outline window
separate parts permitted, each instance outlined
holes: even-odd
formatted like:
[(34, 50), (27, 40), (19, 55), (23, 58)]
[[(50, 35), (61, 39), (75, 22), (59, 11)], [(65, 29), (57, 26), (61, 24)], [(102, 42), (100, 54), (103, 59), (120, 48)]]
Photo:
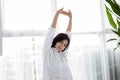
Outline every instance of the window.
[(51, 17), (51, 1), (45, 0), (42, 1), (38, 0), (3, 0), (1, 1), (2, 7), (2, 33), (2, 49), (3, 55), (2, 53), (4, 63), (3, 66), (4, 74), (3, 74), (4, 76), (2, 80), (41, 80), (42, 78), (42, 54), (41, 49), (42, 51), (42, 46), (44, 38), (44, 35), (48, 27), (50, 27)]
[[(51, 5), (50, 3), (52, 2), (45, 0), (44, 1), (36, 0), (32, 1), (34, 0), (5, 0), (3, 1), (4, 5), (4, 11), (3, 9), (4, 17), (3, 16), (4, 20), (3, 30), (13, 31), (17, 31), (26, 30), (26, 31), (31, 30), (46, 30), (46, 29), (49, 25), (51, 17), (50, 14), (51, 16)], [(45, 28), (42, 28), (43, 27)]]
[(74, 0), (76, 1), (70, 0), (72, 1), (67, 0), (63, 1), (65, 0), (60, 1), (62, 0), (57, 0), (57, 5), (58, 9), (62, 7), (66, 8), (64, 9), (66, 10), (70, 9), (72, 11), (73, 15), (73, 32), (89, 32), (100, 31), (102, 30), (101, 25), (101, 18), (100, 5), (100, 1), (96, 0), (89, 1), (87, 0), (82, 1), (84, 0)]
[[(73, 77), (74, 80), (109, 80), (109, 78), (116, 80), (114, 70), (117, 69), (113, 61), (113, 57), (114, 57), (113, 53), (110, 52), (111, 48), (111, 47), (105, 44), (106, 38), (107, 40), (110, 36), (105, 34), (104, 31), (105, 29), (109, 28), (108, 22), (107, 22), (105, 14), (104, 8), (101, 8), (105, 5), (104, 4), (103, 0), (91, 0), (93, 1), (85, 0), (33, 0), (1, 0), (0, 26), (0, 32), (2, 36), (0, 36), (0, 40), (1, 46), (0, 50), (2, 50), (2, 59), (0, 58), (2, 65), (2, 67), (0, 64), (0, 72), (1, 70), (0, 75), (3, 71), (3, 76), (1, 80), (42, 80), (42, 52), (41, 52), (44, 39), (44, 36), (48, 28), (49, 26), (50, 28), (52, 18), (56, 9), (60, 9), (62, 6), (66, 10), (70, 9), (72, 11), (73, 17), (72, 32), (73, 36), (70, 45), (68, 58)], [(64, 30), (68, 24), (66, 24), (68, 20), (68, 17), (64, 17), (62, 14), (58, 22), (58, 32)], [(106, 61), (109, 60), (109, 63)]]

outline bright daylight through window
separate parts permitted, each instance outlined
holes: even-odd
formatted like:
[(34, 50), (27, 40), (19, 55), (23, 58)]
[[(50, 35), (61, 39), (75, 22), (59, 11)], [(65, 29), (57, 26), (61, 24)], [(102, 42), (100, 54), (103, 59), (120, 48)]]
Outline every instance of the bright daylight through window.
[[(104, 1), (102, 0), (0, 0), (0, 6), (1, 4), (0, 11), (0, 16), (1, 20), (0, 25), (0, 35), (1, 33), (0, 40), (1, 47), (0, 49), (2, 52), (2, 56), (0, 56), (0, 80), (42, 80), (43, 72), (43, 71), (42, 48), (45, 37), (45, 35), (48, 29), (51, 25), (52, 19), (55, 12), (57, 10), (63, 7), (65, 11), (71, 10), (72, 12), (73, 19), (72, 20), (72, 39), (70, 43), (68, 55), (68, 59), (73, 78), (75, 80), (110, 80), (109, 77), (112, 80), (115, 80), (115, 67), (117, 71), (116, 63), (118, 62), (114, 63), (114, 55), (112, 51), (111, 53), (111, 46), (106, 43), (106, 40), (113, 34), (108, 34), (104, 33), (104, 30), (110, 26), (107, 21), (105, 16), (104, 5)], [(65, 30), (65, 29), (68, 24), (66, 24), (68, 21), (68, 17), (64, 17), (64, 15), (60, 15), (60, 16), (58, 23), (57, 32)], [(119, 76), (116, 77), (119, 79)]]

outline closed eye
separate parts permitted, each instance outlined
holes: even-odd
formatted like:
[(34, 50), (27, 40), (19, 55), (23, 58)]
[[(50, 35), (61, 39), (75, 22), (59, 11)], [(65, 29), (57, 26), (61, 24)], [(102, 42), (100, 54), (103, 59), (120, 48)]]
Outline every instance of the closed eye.
[(67, 45), (68, 44), (64, 44), (65, 48)]
[(67, 45), (67, 43), (66, 45), (63, 41), (62, 43), (65, 48)]

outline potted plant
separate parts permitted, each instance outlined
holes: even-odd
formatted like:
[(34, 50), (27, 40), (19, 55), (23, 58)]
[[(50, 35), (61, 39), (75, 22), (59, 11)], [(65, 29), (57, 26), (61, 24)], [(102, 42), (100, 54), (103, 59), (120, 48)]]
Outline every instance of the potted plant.
[(108, 41), (107, 39), (107, 42), (112, 41), (117, 41), (117, 44), (115, 48), (113, 49), (116, 50), (118, 48), (120, 48), (120, 4), (117, 4), (119, 3), (114, 0), (106, 0), (106, 2), (105, 7), (108, 20), (112, 28), (111, 30), (117, 37), (109, 39)]

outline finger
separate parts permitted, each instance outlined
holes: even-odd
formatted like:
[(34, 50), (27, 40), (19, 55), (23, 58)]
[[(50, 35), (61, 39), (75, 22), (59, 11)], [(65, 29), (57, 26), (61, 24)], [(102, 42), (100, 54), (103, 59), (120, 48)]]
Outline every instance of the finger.
[(60, 11), (63, 11), (63, 8), (61, 8)]
[(66, 11), (62, 11), (62, 14), (66, 15), (68, 13)]
[(69, 12), (70, 13), (71, 13), (70, 9)]

